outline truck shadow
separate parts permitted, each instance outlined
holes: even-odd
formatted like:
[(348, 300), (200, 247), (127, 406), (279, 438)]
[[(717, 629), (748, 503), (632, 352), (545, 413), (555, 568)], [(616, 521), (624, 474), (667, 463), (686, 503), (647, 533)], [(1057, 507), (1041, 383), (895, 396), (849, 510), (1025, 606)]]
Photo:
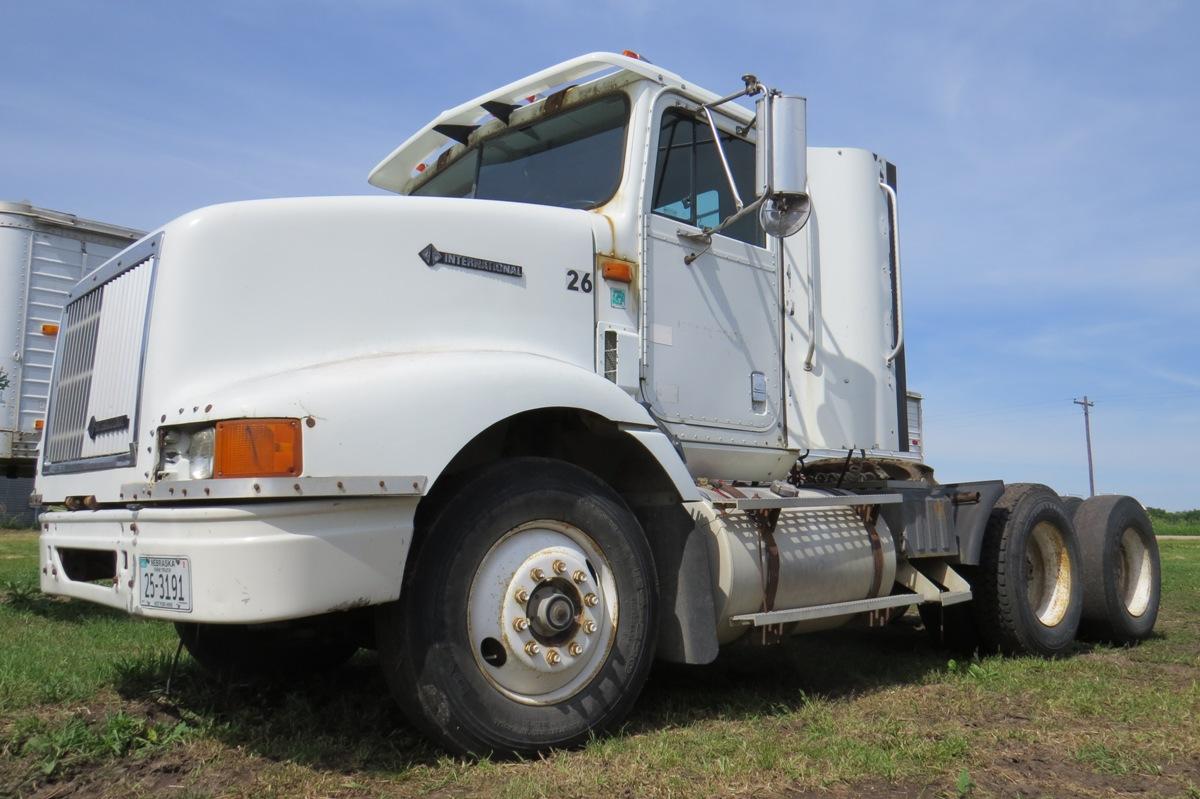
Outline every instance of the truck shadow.
[[(447, 757), (409, 725), (392, 700), (378, 668), (376, 654), (364, 651), (335, 672), (284, 686), (221, 683), (205, 674), (185, 654), (174, 673), (169, 697), (164, 688), (171, 669), (171, 657), (160, 655), (126, 662), (119, 670), (116, 689), (127, 699), (154, 702), (156, 714), (174, 716), (202, 729), (207, 736), (265, 757), (338, 772), (367, 771), (393, 774), (433, 764)], [(813, 699), (832, 699), (917, 681), (946, 667), (947, 655), (929, 645), (915, 619), (905, 619), (882, 630), (854, 629), (797, 637), (772, 647), (736, 647), (724, 650), (716, 662), (703, 667), (657, 663), (635, 710), (619, 734), (632, 735), (719, 718), (733, 719), (790, 713)]]
[(851, 628), (795, 637), (775, 646), (737, 645), (725, 649), (714, 663), (704, 666), (657, 665), (631, 722), (630, 729), (649, 729), (715, 717), (738, 718), (788, 713), (815, 699), (831, 700), (920, 681), (930, 674), (945, 671), (950, 655), (931, 645), (915, 617), (906, 617), (882, 629)]

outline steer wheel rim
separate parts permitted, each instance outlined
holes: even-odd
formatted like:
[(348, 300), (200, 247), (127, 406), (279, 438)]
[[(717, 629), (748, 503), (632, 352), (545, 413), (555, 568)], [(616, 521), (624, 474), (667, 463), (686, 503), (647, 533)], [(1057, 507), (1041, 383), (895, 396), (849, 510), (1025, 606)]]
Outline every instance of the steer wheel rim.
[(507, 532), (483, 557), (472, 580), (468, 603), (468, 637), (477, 668), (495, 689), (510, 699), (529, 705), (550, 705), (566, 700), (588, 685), (605, 664), (615, 636), (619, 609), (615, 580), (610, 564), (592, 538), (577, 527), (554, 519), (527, 522)]
[(1062, 532), (1051, 522), (1040, 522), (1034, 527), (1026, 541), (1025, 555), (1027, 595), (1030, 607), (1037, 620), (1046, 627), (1053, 627), (1062, 622), (1066, 615), (1070, 601), (1072, 574), (1070, 561)]
[(1152, 583), (1152, 564), (1150, 554), (1140, 533), (1131, 527), (1124, 530), (1120, 539), (1117, 563), (1117, 586), (1118, 594), (1127, 612), (1134, 617), (1140, 617), (1145, 613), (1150, 603)]

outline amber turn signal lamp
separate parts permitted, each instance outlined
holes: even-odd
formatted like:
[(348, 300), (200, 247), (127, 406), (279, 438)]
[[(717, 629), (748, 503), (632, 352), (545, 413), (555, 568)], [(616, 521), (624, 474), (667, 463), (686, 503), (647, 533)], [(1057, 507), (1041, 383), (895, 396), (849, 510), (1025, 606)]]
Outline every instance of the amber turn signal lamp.
[(44, 429), (45, 422), (44, 419), (37, 419), (34, 423), (34, 430), (40, 431)]
[(59, 333), (60, 325), (53, 323), (45, 323), (41, 325), (41, 333), (46, 336), (51, 337), (55, 336)]
[(633, 282), (634, 270), (634, 264), (630, 262), (614, 259), (601, 259), (601, 269), (603, 277), (607, 280), (628, 283)]
[(213, 476), (217, 478), (298, 476), (302, 469), (301, 427), (298, 419), (241, 419), (218, 422), (216, 426)]

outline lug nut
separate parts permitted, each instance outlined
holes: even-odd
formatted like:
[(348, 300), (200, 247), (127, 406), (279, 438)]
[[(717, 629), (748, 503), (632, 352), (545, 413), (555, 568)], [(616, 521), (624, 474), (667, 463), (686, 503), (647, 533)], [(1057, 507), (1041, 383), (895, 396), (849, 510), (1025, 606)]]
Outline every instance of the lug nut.
[(561, 560), (555, 560), (552, 565), (553, 569), (555, 573), (560, 575), (565, 573), (567, 568), (565, 563)]
[(514, 597), (517, 602), (521, 604), (525, 604), (528, 600), (528, 594), (524, 588), (518, 588), (515, 593)]
[(529, 625), (528, 619), (523, 617), (519, 617), (513, 620), (513, 628), (518, 632), (523, 632)]
[(538, 582), (539, 583), (543, 581), (545, 577), (543, 570), (539, 568), (535, 568), (531, 570), (530, 575), (534, 582)]
[(591, 620), (587, 620), (582, 626), (585, 633), (589, 635), (594, 634), (597, 628), (595, 622)]
[(586, 573), (582, 570), (577, 570), (573, 573), (572, 577), (575, 583), (583, 583), (587, 578)]
[(582, 654), (583, 650), (582, 646), (576, 642), (570, 642), (568, 649), (570, 653), (573, 657), (577, 657)]
[(595, 607), (598, 602), (598, 597), (593, 593), (589, 593), (584, 596), (583, 600), (585, 605), (589, 607)]
[(561, 661), (561, 657), (559, 653), (556, 649), (551, 649), (546, 652), (545, 658), (548, 664), (552, 665), (558, 665)]
[(537, 643), (533, 641), (529, 641), (524, 645), (524, 649), (527, 654), (531, 656), (536, 655), (540, 651), (540, 647)]

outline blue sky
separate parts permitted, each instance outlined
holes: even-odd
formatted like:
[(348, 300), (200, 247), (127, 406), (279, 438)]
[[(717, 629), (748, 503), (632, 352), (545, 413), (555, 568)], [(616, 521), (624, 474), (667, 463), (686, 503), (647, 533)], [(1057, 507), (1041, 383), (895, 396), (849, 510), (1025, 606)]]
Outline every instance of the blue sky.
[(1045, 482), (1064, 493), (1087, 494), (1082, 418), (1071, 398), (1087, 393), (1096, 403), (1093, 420), (1098, 491), (1134, 494), (1147, 504), (1174, 509), (1200, 506), (1194, 454), (1200, 441), (1200, 165), (1193, 149), (1200, 140), (1200, 4), (1188, 2), (687, 2), (414, 3), (355, 0), (316, 2), (109, 3), (5, 0), (0, 101), (0, 196), (147, 229), (194, 207), (227, 200), (294, 195), (369, 193), (365, 174), (381, 157), (437, 112), (499, 84), (582, 52), (630, 48), (714, 91), (733, 90), (748, 70), (772, 85), (809, 96), (810, 143), (870, 147), (899, 165), (910, 386), (926, 395), (928, 459), (943, 480), (987, 478)]

